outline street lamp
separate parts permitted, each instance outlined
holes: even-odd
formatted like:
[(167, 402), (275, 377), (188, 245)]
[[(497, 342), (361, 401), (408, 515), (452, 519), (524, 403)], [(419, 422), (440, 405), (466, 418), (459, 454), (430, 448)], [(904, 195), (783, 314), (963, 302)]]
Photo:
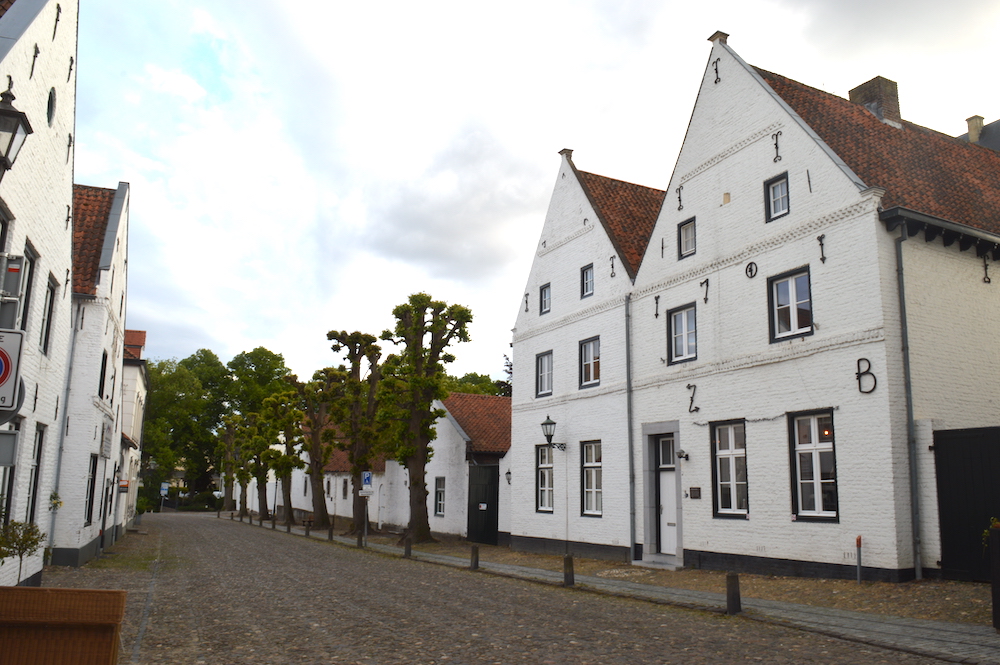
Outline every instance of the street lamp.
[(26, 114), (16, 109), (12, 104), (15, 98), (12, 92), (12, 78), (8, 76), (8, 89), (0, 94), (0, 170), (0, 180), (4, 173), (11, 168), (22, 146), (27, 135), (34, 133)]
[(542, 431), (547, 441), (548, 445), (553, 446), (561, 450), (565, 450), (566, 444), (562, 443), (557, 443), (553, 444), (552, 439), (554, 435), (556, 427), (556, 422), (554, 421), (547, 415), (546, 419), (541, 424)]

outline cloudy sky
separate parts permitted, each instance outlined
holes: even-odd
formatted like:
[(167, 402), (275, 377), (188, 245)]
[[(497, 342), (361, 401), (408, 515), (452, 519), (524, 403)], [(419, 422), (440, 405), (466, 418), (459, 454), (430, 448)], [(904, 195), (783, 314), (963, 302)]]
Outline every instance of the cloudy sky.
[(128, 328), (147, 330), (147, 357), (184, 358), (200, 348), (210, 348), (224, 360), (260, 345), (283, 354), (289, 366), (302, 377), (336, 361), (325, 335), (332, 328), (378, 333), (392, 324), (391, 309), (417, 290), (473, 309), (472, 342), (458, 346), (451, 373), (480, 372), (499, 377), (562, 149), (571, 148), (580, 169), (661, 189), (668, 184), (716, 29), (730, 34), (729, 44), (749, 63), (839, 95), (879, 74), (898, 82), (902, 117), (951, 135), (964, 133), (969, 115), (1000, 118), (1000, 88), (992, 78), (1000, 53), (1000, 3), (971, 0), (718, 0), (702, 3), (643, 0), (434, 1), (238, 0), (83, 0), (80, 14), (76, 183), (108, 187), (129, 181), (132, 193)]

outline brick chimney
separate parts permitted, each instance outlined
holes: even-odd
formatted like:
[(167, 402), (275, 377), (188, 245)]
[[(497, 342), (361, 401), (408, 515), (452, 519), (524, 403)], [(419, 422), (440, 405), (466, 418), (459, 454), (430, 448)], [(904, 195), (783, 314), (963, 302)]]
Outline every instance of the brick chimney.
[(977, 115), (967, 118), (968, 132), (968, 141), (971, 143), (978, 143), (983, 129), (984, 117)]
[(894, 81), (878, 76), (848, 92), (850, 101), (864, 106), (880, 119), (892, 121), (897, 123), (901, 122), (901, 118), (899, 106), (897, 85)]

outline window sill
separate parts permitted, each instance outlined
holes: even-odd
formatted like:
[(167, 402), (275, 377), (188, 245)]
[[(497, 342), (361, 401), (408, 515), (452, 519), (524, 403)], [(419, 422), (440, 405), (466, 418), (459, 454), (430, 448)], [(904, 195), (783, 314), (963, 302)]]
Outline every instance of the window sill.
[(771, 343), (778, 343), (794, 339), (810, 336), (814, 334), (814, 328), (810, 328), (801, 332), (792, 333), (788, 333), (778, 337), (772, 337)]
[(793, 521), (800, 522), (816, 522), (839, 523), (839, 515), (828, 515), (798, 514), (793, 516)]

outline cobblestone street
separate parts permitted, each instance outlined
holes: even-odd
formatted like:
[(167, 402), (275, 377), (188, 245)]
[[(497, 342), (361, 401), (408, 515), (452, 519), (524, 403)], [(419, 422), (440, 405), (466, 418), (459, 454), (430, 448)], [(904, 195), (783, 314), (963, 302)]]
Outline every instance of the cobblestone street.
[(543, 585), (398, 558), (215, 518), (214, 514), (145, 514), (141, 528), (147, 535), (131, 534), (104, 557), (81, 569), (53, 569), (45, 571), (44, 586), (88, 588), (124, 588), (129, 592), (120, 663), (271, 663), (573, 663), (934, 663), (938, 661), (757, 622)]

